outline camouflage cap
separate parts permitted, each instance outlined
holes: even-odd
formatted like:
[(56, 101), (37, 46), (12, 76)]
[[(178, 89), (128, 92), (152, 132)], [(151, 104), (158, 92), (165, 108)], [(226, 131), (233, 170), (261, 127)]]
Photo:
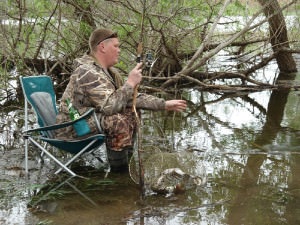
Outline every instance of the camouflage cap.
[(90, 36), (89, 41), (89, 46), (91, 51), (96, 48), (96, 46), (100, 44), (101, 42), (110, 38), (114, 38), (118, 37), (117, 33), (111, 30), (107, 29), (103, 29), (99, 28), (99, 29), (94, 30)]

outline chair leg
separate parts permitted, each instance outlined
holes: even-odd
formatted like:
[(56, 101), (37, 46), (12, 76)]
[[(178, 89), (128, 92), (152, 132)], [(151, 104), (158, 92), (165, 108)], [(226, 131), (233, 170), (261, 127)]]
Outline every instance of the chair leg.
[[(39, 156), (39, 157), (41, 161), (39, 162), (44, 163), (44, 157), (43, 159), (44, 153), (43, 151), (42, 151)], [(49, 143), (44, 143), (46, 144), (42, 147), (45, 149), (46, 149), (46, 148), (48, 144)]]
[(29, 140), (42, 151), (49, 157), (58, 164), (61, 168), (65, 170), (73, 176), (78, 176), (72, 171), (65, 165), (53, 156), (53, 155), (40, 145), (40, 144), (30, 137), (29, 136)]
[[(94, 140), (92, 141), (84, 148), (74, 156), (73, 156), (71, 160), (70, 159), (67, 163), (63, 164), (67, 167), (69, 165), (81, 155), (87, 150), (85, 149), (87, 149), (97, 141), (98, 140)], [(59, 169), (54, 173), (57, 174), (63, 169), (61, 168)]]
[(26, 137), (25, 142), (25, 171), (27, 177), (28, 175), (28, 140)]
[[(23, 136), (25, 137), (25, 170), (26, 176), (28, 179), (28, 139), (27, 135)], [(25, 102), (24, 109), (24, 116), (25, 126), (25, 130), (28, 130), (28, 104), (25, 94), (24, 96), (24, 104)]]
[(92, 204), (97, 207), (98, 206), (92, 199), (87, 196), (82, 192), (74, 185), (70, 183), (67, 181), (66, 183), (71, 187), (77, 192), (84, 198)]

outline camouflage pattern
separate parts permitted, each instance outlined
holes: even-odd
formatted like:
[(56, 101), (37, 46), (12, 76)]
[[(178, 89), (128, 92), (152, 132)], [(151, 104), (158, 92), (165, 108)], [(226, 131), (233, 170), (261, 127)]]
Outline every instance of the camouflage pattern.
[[(64, 93), (61, 99), (59, 111), (57, 118), (57, 123), (65, 122), (70, 120), (66, 103), (66, 99), (70, 99), (74, 107), (82, 114), (91, 108), (95, 108), (99, 120), (102, 128), (107, 136), (107, 143), (109, 148), (119, 151), (126, 146), (132, 145), (133, 141), (132, 138), (136, 128), (135, 115), (131, 112), (133, 95), (134, 89), (129, 85), (123, 82), (122, 78), (115, 68), (110, 68), (107, 72), (100, 66), (92, 56), (88, 55), (84, 55), (83, 57), (75, 60), (76, 68), (72, 75)], [(145, 94), (138, 94), (136, 105), (136, 109), (164, 110), (166, 100)], [(56, 133), (56, 137), (62, 139), (67, 139), (76, 138), (76, 134), (72, 127), (66, 129), (62, 129)], [(88, 121), (93, 134), (99, 132), (95, 123), (91, 117)]]
[(137, 123), (135, 115), (131, 108), (126, 108), (122, 114), (120, 113), (115, 114), (110, 116), (104, 116), (102, 120), (102, 126), (107, 139), (106, 138), (106, 143), (109, 148), (115, 150), (121, 150), (125, 147), (128, 147), (133, 146), (134, 136), (134, 135), (136, 131)]

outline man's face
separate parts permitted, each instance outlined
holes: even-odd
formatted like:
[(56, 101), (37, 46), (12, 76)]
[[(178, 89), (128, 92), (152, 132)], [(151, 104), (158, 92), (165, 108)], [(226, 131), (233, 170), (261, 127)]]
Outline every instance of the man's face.
[(108, 65), (109, 67), (114, 65), (119, 62), (118, 61), (118, 60), (120, 52), (120, 44), (118, 38), (112, 38), (110, 39), (105, 41), (105, 53), (107, 61), (109, 65)]

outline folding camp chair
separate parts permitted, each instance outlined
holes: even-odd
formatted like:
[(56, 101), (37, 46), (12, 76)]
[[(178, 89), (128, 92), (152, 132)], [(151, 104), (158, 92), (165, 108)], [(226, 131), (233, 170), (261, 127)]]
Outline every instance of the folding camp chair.
[[(56, 105), (56, 96), (54, 90), (52, 81), (50, 77), (45, 75), (39, 75), (41, 76), (20, 77), (20, 80), (25, 100), (25, 129), (24, 133), (25, 143), (25, 166), (26, 174), (28, 174), (28, 142), (32, 143), (40, 151), (41, 155), (45, 154), (60, 166), (60, 169), (55, 172), (56, 175), (63, 169), (73, 176), (77, 176), (69, 167), (73, 161), (85, 153), (92, 152), (101, 146), (105, 141), (105, 135), (101, 134), (101, 129), (93, 108), (89, 110), (86, 113), (76, 120), (60, 124), (56, 124), (56, 116), (58, 112)], [(83, 139), (77, 140), (60, 140), (55, 138), (54, 135), (55, 130), (63, 128), (68, 126), (72, 126), (80, 121), (92, 116), (94, 118), (99, 130), (99, 134), (93, 135)], [(64, 151), (71, 154), (72, 158), (68, 161), (64, 163), (48, 150), (46, 145), (55, 147), (55, 149)], [(39, 128), (32, 129), (28, 129), (28, 102), (30, 103), (36, 115)]]

